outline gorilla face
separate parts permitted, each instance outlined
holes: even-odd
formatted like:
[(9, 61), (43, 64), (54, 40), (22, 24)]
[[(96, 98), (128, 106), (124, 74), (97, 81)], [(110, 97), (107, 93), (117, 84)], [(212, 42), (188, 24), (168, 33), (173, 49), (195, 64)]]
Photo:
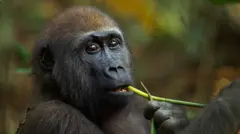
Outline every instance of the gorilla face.
[(116, 106), (119, 105), (123, 105), (127, 103), (128, 99), (133, 93), (127, 90), (126, 86), (134, 84), (131, 75), (131, 63), (130, 54), (128, 48), (120, 31), (118, 30), (103, 30), (81, 34), (77, 34), (70, 42), (63, 45), (57, 45), (59, 46), (53, 49), (58, 50), (56, 54), (55, 65), (53, 69), (53, 75), (61, 89), (61, 94), (66, 97), (73, 103), (80, 107), (87, 104), (95, 105), (93, 109), (102, 105), (111, 104)]
[(95, 88), (101, 92), (115, 96), (122, 95), (128, 95), (129, 93), (125, 87), (132, 83), (131, 72), (130, 60), (130, 56), (123, 38), (120, 32), (112, 31), (98, 31), (100, 32), (95, 32), (87, 34), (81, 37), (80, 38), (75, 45), (75, 49), (80, 49), (81, 59), (89, 69), (88, 75), (92, 77), (93, 81), (91, 81), (97, 85)]

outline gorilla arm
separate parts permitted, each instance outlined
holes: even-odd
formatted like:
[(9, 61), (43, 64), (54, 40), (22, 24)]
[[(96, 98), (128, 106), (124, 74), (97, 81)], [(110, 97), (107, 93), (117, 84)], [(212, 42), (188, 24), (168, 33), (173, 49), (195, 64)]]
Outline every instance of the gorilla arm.
[(193, 134), (191, 133), (200, 134), (237, 134), (240, 128), (240, 104), (239, 106), (240, 101), (239, 97), (240, 91), (240, 80), (234, 80), (234, 81), (224, 88), (221, 91), (214, 100), (212, 100), (208, 106), (206, 108), (187, 128), (180, 133), (183, 134)]
[(191, 133), (198, 134), (236, 134), (236, 131), (238, 128), (239, 127), (237, 122), (235, 121), (238, 120), (235, 116), (231, 111), (227, 105), (223, 100), (213, 100), (207, 107), (197, 118), (192, 121), (188, 127), (179, 133), (182, 134), (193, 134)]
[(21, 129), (19, 134), (71, 134), (103, 134), (103, 132), (95, 125), (84, 116), (81, 112), (66, 104), (60, 101), (50, 101), (39, 104), (34, 110), (30, 112), (24, 125)]

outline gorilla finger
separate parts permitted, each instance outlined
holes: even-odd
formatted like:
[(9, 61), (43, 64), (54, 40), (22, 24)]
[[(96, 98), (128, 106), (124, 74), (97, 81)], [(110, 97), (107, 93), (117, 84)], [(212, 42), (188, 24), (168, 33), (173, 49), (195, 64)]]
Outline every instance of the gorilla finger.
[(151, 120), (149, 119), (153, 118), (154, 115), (157, 109), (158, 110), (159, 108), (168, 109), (172, 109), (173, 105), (171, 103), (159, 101), (149, 101), (147, 104), (147, 105), (144, 110), (144, 114), (145, 118)]
[(189, 123), (189, 121), (187, 119), (183, 118), (181, 119), (171, 118), (169, 119), (164, 121), (161, 126), (162, 127), (169, 130), (181, 130), (185, 128)]
[(180, 108), (167, 109), (170, 110), (172, 112), (172, 116), (175, 117), (179, 117), (180, 116), (181, 117), (186, 115), (186, 113), (185, 109), (178, 107)]
[(171, 117), (172, 113), (170, 110), (165, 110), (161, 108), (159, 109), (155, 112), (155, 113), (153, 117), (156, 123), (158, 124), (162, 124), (162, 122), (163, 122)]
[(171, 130), (163, 128), (158, 128), (157, 131), (157, 133), (162, 134), (175, 134), (174, 130)]
[(149, 120), (152, 119), (153, 115), (154, 115), (155, 111), (161, 107), (161, 104), (157, 101), (149, 101), (146, 106), (144, 110), (144, 117)]

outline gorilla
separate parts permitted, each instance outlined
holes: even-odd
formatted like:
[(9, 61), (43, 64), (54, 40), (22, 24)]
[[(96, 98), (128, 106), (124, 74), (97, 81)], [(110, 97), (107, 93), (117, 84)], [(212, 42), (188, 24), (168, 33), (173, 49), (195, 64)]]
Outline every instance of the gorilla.
[(33, 47), (32, 56), (32, 71), (34, 90), (39, 94), (38, 103), (33, 106), (27, 114), (25, 119), (17, 131), (18, 134), (150, 134), (150, 119), (154, 120), (156, 128), (158, 134), (235, 134), (239, 128), (239, 119), (240, 111), (238, 98), (240, 82), (236, 80), (222, 91), (218, 96), (207, 105), (198, 117), (191, 121), (188, 120), (184, 109), (177, 105), (165, 102), (151, 101), (149, 102), (137, 96), (126, 88), (130, 85), (134, 86), (133, 69), (130, 49), (124, 36), (117, 23), (106, 14), (94, 7), (88, 6), (76, 6), (67, 9), (63, 12), (54, 16), (44, 29), (39, 39)]

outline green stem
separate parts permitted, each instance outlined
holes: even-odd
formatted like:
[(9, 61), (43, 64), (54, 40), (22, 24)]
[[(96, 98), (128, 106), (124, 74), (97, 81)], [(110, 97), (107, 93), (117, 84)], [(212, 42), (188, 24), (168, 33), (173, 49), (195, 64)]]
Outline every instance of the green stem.
[[(169, 102), (171, 103), (178, 104), (188, 106), (203, 108), (204, 106), (204, 104), (192, 102), (177, 100), (165, 98), (154, 96), (152, 96), (153, 101), (154, 100), (161, 101)], [(148, 94), (145, 93), (131, 86), (128, 86), (128, 89), (137, 94), (143, 97), (148, 99)]]
[[(156, 134), (155, 127), (155, 123), (153, 117), (151, 120), (151, 125), (150, 134)], [(152, 96), (148, 90), (142, 82), (141, 83), (141, 84), (146, 92), (147, 92), (147, 96), (149, 101), (152, 101), (152, 99), (153, 101)]]
[(156, 134), (155, 128), (155, 124), (153, 119), (151, 119), (151, 127), (150, 134)]

